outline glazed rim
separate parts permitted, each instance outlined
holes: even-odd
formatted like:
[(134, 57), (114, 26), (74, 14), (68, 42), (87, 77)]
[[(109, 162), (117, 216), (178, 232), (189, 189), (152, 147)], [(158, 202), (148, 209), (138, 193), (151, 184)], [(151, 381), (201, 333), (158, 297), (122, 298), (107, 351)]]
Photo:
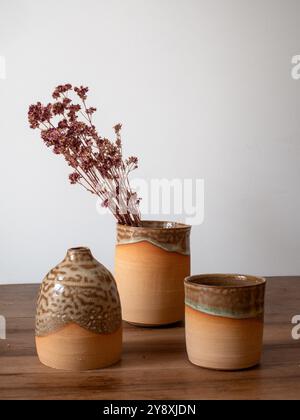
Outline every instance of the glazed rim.
[(68, 252), (88, 252), (91, 250), (87, 247), (80, 246), (78, 247), (73, 247), (68, 249)]
[(182, 223), (171, 221), (158, 221), (152, 220), (154, 221), (147, 220), (143, 220), (141, 226), (132, 226), (117, 224), (118, 227), (124, 227), (127, 229), (133, 229), (133, 230), (137, 229), (139, 230), (151, 228), (152, 229), (168, 229), (173, 230), (190, 229), (192, 225), (189, 225)]
[(266, 283), (266, 278), (251, 275), (231, 274), (217, 274), (206, 274), (190, 276), (184, 279), (185, 285), (191, 287), (200, 288), (205, 287), (212, 288), (249, 288), (258, 286)]

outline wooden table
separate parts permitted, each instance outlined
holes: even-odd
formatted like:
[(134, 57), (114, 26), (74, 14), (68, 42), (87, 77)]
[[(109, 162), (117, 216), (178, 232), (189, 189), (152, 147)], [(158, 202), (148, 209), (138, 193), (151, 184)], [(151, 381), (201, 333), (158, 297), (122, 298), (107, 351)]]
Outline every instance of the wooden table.
[(264, 353), (261, 365), (253, 369), (239, 372), (223, 372), (204, 369), (194, 366), (188, 362), (185, 351), (184, 328), (182, 324), (167, 328), (150, 329), (134, 327), (124, 323), (124, 348), (122, 361), (113, 367), (102, 370), (77, 373), (57, 371), (41, 365), (36, 355), (34, 340), (34, 324), (35, 302), (39, 285), (0, 285), (0, 313), (7, 318), (7, 340), (0, 340), (0, 399), (162, 399), (300, 399), (300, 340), (294, 340), (291, 335), (292, 327), (291, 320), (294, 315), (300, 314), (300, 277), (269, 278), (266, 299), (266, 321), (264, 343)]

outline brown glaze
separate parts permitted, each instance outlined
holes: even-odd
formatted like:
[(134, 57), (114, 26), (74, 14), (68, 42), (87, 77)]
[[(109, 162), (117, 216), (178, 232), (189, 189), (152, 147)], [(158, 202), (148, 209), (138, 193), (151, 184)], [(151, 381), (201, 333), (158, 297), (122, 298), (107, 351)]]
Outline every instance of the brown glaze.
[(185, 255), (190, 255), (190, 233), (191, 227), (187, 225), (173, 222), (151, 221), (141, 221), (142, 225), (138, 227), (127, 226), (118, 224), (117, 227), (117, 244), (120, 245), (142, 242), (146, 241), (158, 247), (170, 252), (176, 252)]
[(68, 251), (64, 260), (47, 274), (41, 285), (37, 306), (36, 325), (36, 336), (44, 336), (56, 331), (71, 323), (74, 323), (90, 331), (97, 333), (113, 333), (121, 326), (121, 313), (120, 302), (116, 284), (112, 275), (104, 266), (94, 259), (88, 248), (73, 248)]
[(189, 360), (196, 365), (209, 368), (225, 370), (234, 370), (248, 368), (258, 364), (260, 360), (262, 346), (265, 279), (260, 277), (237, 275), (210, 274), (212, 275), (191, 276), (185, 280), (186, 326), (186, 343)]
[(211, 274), (205, 275), (192, 276), (185, 280), (185, 304), (199, 311), (217, 316), (224, 316), (232, 318), (249, 318), (258, 316), (262, 314), (264, 309), (265, 279), (252, 276), (236, 275)]

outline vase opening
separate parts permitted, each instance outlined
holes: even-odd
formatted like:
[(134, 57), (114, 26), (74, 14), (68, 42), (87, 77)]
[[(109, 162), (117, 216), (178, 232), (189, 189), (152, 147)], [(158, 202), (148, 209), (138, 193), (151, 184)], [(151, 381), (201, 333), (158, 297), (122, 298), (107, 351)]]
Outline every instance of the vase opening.
[(72, 247), (74, 248), (70, 248), (69, 251), (74, 252), (90, 252), (90, 249), (86, 247)]
[(145, 220), (140, 222), (142, 223), (138, 226), (134, 226), (120, 225), (118, 226), (124, 226), (128, 229), (134, 230), (153, 229), (161, 229), (159, 230), (166, 229), (176, 229), (174, 230), (181, 229), (189, 229), (192, 227), (189, 225), (185, 225), (187, 224), (171, 221), (166, 221)]
[(72, 260), (80, 258), (89, 259), (89, 260), (94, 258), (93, 257), (91, 251), (88, 247), (74, 247), (67, 250), (67, 258), (68, 258)]

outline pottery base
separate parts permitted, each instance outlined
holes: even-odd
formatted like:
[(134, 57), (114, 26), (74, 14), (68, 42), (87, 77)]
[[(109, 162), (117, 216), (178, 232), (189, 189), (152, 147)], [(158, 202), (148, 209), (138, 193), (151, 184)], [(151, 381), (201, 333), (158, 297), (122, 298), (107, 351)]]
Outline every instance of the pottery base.
[(186, 341), (188, 357), (192, 364), (202, 367), (217, 370), (241, 370), (256, 366), (260, 361), (262, 345), (263, 327), (263, 322), (261, 318), (243, 319), (235, 319), (209, 315), (186, 306)]
[(190, 256), (167, 251), (147, 242), (136, 243), (116, 246), (116, 253), (115, 276), (121, 300), (122, 312), (123, 319), (130, 323), (147, 326), (154, 326), (169, 325), (184, 319), (184, 278), (190, 274)]
[(182, 319), (180, 320), (174, 321), (166, 323), (152, 324), (148, 324), (133, 322), (125, 320), (124, 321), (129, 324), (137, 327), (146, 328), (153, 328), (166, 327), (170, 327), (175, 325), (184, 320)]
[(257, 361), (253, 364), (248, 365), (250, 366), (239, 367), (223, 368), (199, 364), (200, 363), (198, 359), (193, 359), (193, 358), (189, 356), (188, 358), (190, 363), (201, 368), (211, 370), (228, 372), (231, 371), (240, 371), (250, 369), (255, 367), (259, 365), (261, 361)]
[(85, 329), (75, 324), (71, 324), (56, 332), (44, 337), (36, 337), (36, 344), (38, 356), (41, 363), (52, 368), (73, 371), (78, 371), (104, 368), (116, 363), (120, 360), (122, 347), (122, 326), (115, 333), (109, 334), (96, 334)]

